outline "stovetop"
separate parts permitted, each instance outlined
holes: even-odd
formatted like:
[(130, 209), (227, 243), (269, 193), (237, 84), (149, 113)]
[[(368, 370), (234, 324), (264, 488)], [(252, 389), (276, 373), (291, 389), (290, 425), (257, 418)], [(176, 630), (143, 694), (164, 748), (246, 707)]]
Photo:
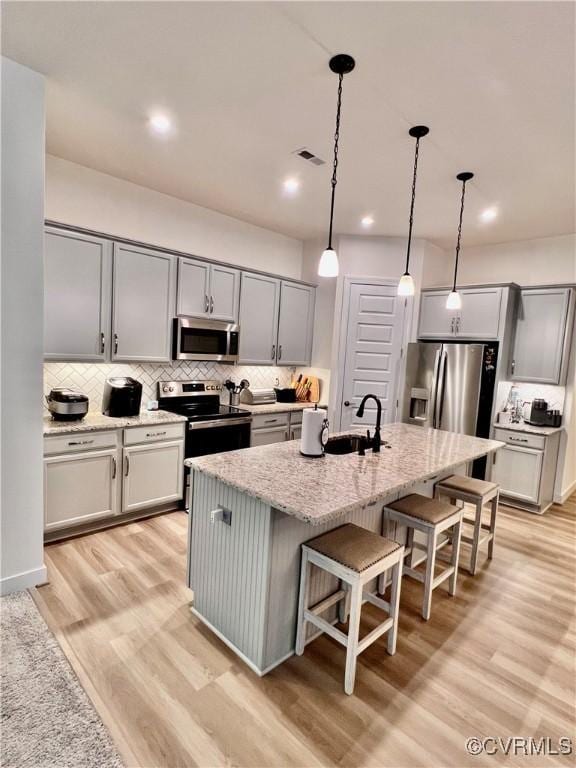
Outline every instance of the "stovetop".
[(166, 404), (162, 402), (162, 409), (187, 417), (189, 421), (205, 421), (215, 419), (223, 419), (250, 415), (248, 412), (231, 406), (209, 403), (183, 403), (179, 404), (173, 403)]

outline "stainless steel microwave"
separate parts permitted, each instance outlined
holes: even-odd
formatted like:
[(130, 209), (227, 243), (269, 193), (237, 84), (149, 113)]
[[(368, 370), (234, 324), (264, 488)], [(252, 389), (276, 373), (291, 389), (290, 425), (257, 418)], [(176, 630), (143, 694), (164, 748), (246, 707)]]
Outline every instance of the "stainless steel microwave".
[(236, 324), (213, 320), (184, 317), (174, 318), (173, 325), (173, 359), (186, 360), (207, 361), (238, 362), (239, 326)]

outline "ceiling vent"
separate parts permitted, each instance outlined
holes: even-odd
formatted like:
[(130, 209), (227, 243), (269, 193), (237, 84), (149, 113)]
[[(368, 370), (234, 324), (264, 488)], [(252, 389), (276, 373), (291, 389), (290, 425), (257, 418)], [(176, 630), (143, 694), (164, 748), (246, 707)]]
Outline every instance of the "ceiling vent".
[(294, 153), (311, 163), (318, 166), (325, 164), (325, 161), (315, 155), (306, 148), (302, 148), (294, 152)]

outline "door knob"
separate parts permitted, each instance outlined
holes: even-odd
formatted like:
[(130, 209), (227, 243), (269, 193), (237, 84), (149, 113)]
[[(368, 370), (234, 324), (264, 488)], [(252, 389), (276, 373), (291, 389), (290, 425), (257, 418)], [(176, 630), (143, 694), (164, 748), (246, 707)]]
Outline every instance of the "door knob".
[(347, 399), (345, 402), (344, 400), (344, 405), (347, 407), (351, 406), (350, 405), (350, 403)]

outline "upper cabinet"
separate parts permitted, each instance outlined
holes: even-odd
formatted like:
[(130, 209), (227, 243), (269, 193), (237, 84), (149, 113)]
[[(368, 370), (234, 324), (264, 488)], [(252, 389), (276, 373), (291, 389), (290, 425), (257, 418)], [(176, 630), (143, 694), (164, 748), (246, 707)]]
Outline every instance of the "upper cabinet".
[(114, 243), (113, 280), (112, 359), (116, 361), (169, 361), (171, 357), (171, 343), (170, 333), (174, 302), (175, 272), (175, 257), (161, 252)]
[(315, 291), (313, 287), (285, 281), (281, 281), (281, 288), (277, 348), (277, 364), (293, 366), (310, 364), (314, 317)]
[(237, 322), (240, 285), (240, 271), (230, 267), (182, 257), (178, 261), (178, 277), (177, 314), (185, 316), (208, 317), (214, 319), (232, 322)]
[(107, 359), (110, 349), (110, 307), (112, 256), (111, 243), (105, 239), (49, 228), (45, 232), (44, 350), (46, 359), (58, 359), (89, 362), (100, 362)]
[(297, 365), (305, 365), (310, 364), (314, 316), (315, 289), (310, 286), (243, 271), (242, 276), (239, 323), (240, 327), (240, 341), (239, 360), (240, 364)]
[(278, 315), (280, 303), (280, 280), (272, 277), (247, 272), (243, 272), (241, 280), (241, 295), (239, 323), (240, 327), (239, 346), (239, 363), (244, 364), (260, 364), (275, 365), (277, 354), (277, 341)]
[(513, 380), (551, 384), (564, 384), (566, 380), (574, 311), (574, 291), (569, 288), (537, 288), (521, 290), (517, 314), (513, 350), (510, 367), (510, 375)]
[(502, 320), (503, 287), (464, 288), (460, 289), (462, 304), (461, 310), (446, 310), (446, 300), (450, 291), (445, 290), (435, 291), (423, 291), (421, 295), (419, 328), (418, 337), (425, 339), (442, 339), (483, 340), (498, 339)]

